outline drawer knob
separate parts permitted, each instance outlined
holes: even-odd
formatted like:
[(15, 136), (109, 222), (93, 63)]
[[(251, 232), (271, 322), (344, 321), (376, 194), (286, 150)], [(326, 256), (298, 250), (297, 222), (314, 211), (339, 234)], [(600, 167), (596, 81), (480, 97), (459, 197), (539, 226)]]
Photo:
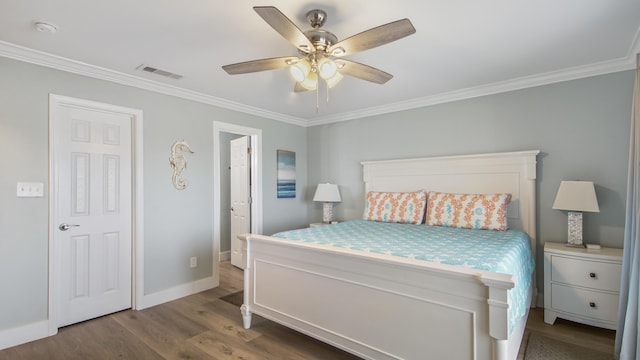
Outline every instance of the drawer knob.
[(596, 304), (593, 302), (589, 302), (589, 306), (592, 308), (596, 308)]
[(596, 273), (590, 272), (589, 275), (589, 277), (595, 279), (597, 277)]

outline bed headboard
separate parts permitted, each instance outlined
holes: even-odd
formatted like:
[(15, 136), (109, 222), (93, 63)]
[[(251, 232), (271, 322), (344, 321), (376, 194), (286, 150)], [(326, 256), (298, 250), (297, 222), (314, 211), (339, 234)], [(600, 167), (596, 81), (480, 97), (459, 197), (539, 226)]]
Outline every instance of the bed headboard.
[(509, 227), (525, 231), (531, 239), (532, 250), (535, 257), (536, 245), (536, 159), (539, 150), (528, 151), (467, 155), (362, 162), (365, 193), (371, 191), (433, 191), (453, 193), (473, 193), (477, 194), (510, 193), (512, 197), (507, 213)]

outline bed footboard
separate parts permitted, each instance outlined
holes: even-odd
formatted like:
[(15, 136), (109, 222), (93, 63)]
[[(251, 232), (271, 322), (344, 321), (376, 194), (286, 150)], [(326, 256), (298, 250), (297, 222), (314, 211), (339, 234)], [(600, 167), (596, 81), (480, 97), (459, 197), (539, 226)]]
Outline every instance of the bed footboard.
[(242, 236), (244, 261), (244, 303), (241, 308), (245, 328), (249, 328), (252, 312), (367, 359), (475, 359), (484, 360), (509, 358), (510, 341), (509, 334), (508, 318), (509, 292), (515, 283), (510, 275), (378, 255), (306, 243), (294, 242), (267, 236), (249, 234)]

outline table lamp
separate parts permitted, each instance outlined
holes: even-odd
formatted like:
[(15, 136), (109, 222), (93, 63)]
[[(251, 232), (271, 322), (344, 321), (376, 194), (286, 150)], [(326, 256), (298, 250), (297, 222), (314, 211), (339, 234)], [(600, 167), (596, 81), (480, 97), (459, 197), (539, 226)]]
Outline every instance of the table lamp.
[(552, 209), (564, 210), (568, 210), (568, 241), (567, 246), (576, 247), (584, 247), (582, 240), (582, 212), (599, 212), (599, 208), (593, 182), (587, 181), (561, 181)]
[(319, 184), (317, 188), (314, 196), (313, 201), (323, 202), (323, 223), (331, 223), (333, 216), (333, 203), (337, 202), (341, 202), (341, 197), (339, 192), (338, 185), (334, 184), (327, 183), (325, 184)]

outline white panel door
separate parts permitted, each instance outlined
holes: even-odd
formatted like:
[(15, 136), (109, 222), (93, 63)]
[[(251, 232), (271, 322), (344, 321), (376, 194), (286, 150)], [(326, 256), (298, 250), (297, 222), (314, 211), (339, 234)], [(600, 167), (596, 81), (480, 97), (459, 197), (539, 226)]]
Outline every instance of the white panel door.
[(250, 206), (249, 202), (250, 192), (250, 152), (249, 137), (245, 136), (240, 138), (232, 140), (230, 150), (230, 176), (231, 192), (230, 196), (231, 208), (231, 264), (238, 267), (242, 267), (242, 255), (241, 242), (237, 237), (238, 235), (250, 232)]
[(128, 115), (87, 108), (74, 107), (60, 104), (52, 118), (53, 183), (55, 212), (52, 217), (57, 228), (54, 232), (57, 254), (58, 280), (55, 284), (58, 296), (58, 326), (64, 326), (132, 307), (132, 275), (132, 117)]

